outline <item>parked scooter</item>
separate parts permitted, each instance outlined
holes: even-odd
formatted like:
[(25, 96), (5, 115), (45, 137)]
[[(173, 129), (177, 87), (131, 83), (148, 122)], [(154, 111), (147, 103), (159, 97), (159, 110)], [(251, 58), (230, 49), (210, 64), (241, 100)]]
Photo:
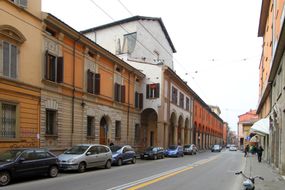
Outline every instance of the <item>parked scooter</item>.
[(240, 172), (236, 172), (235, 175), (240, 175), (240, 174), (246, 179), (243, 182), (243, 190), (254, 190), (255, 188), (255, 179), (257, 178), (261, 180), (264, 180), (264, 178), (259, 176), (251, 177), (246, 176), (242, 171), (238, 171)]

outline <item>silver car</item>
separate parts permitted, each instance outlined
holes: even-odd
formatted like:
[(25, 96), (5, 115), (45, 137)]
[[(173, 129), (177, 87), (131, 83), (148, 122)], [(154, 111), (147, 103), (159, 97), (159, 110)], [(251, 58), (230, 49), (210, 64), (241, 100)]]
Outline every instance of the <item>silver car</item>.
[(80, 144), (74, 146), (58, 156), (58, 158), (60, 162), (60, 170), (76, 170), (79, 172), (83, 172), (88, 168), (103, 166), (108, 169), (111, 168), (112, 162), (112, 153), (109, 147), (105, 146), (106, 145), (94, 144)]

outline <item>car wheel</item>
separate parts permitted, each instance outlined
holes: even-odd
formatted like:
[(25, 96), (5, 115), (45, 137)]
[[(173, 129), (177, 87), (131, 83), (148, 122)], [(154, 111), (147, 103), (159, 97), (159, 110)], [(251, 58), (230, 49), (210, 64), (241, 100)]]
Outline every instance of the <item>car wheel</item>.
[(106, 165), (105, 163), (105, 168), (108, 169), (110, 169), (112, 164), (110, 160), (107, 160)]
[(117, 165), (120, 166), (122, 165), (122, 159), (120, 157), (117, 162)]
[(9, 184), (9, 183), (11, 179), (11, 177), (9, 173), (7, 172), (0, 172), (0, 186), (4, 186), (8, 184)]
[(49, 177), (53, 178), (57, 176), (59, 171), (58, 167), (56, 166), (51, 166), (49, 170), (49, 174), (48, 172)]
[(154, 155), (153, 158), (155, 160), (157, 160), (157, 155)]
[(86, 164), (83, 162), (81, 162), (78, 167), (78, 172), (81, 173), (85, 172), (86, 168)]
[(132, 161), (130, 162), (133, 164), (137, 163), (136, 162), (136, 157), (133, 157)]

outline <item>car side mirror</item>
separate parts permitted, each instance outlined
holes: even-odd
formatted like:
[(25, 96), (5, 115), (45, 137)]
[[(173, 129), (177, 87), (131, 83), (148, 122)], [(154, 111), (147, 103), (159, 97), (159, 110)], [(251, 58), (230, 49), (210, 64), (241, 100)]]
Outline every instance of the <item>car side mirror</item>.
[(19, 161), (20, 163), (26, 160), (26, 159), (22, 157), (18, 159), (20, 160)]
[(87, 156), (91, 155), (91, 152), (87, 152), (86, 155)]

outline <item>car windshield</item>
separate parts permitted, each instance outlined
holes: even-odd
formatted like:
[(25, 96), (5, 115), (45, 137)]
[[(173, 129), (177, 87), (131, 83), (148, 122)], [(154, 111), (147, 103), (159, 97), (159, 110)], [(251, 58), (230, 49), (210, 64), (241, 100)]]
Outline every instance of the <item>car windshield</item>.
[(0, 153), (0, 161), (8, 162), (13, 161), (24, 151), (22, 150), (7, 150), (7, 151)]
[(174, 150), (178, 147), (176, 145), (172, 145), (170, 146), (169, 147), (170, 150)]
[(77, 155), (82, 154), (88, 149), (89, 146), (85, 145), (87, 146), (81, 145), (79, 146), (75, 146), (71, 148), (64, 152), (64, 154), (79, 154)]
[(219, 148), (219, 145), (214, 145), (214, 148)]
[(118, 146), (114, 145), (115, 146), (111, 146), (110, 148), (112, 152), (117, 152), (120, 148), (121, 150), (122, 146)]

